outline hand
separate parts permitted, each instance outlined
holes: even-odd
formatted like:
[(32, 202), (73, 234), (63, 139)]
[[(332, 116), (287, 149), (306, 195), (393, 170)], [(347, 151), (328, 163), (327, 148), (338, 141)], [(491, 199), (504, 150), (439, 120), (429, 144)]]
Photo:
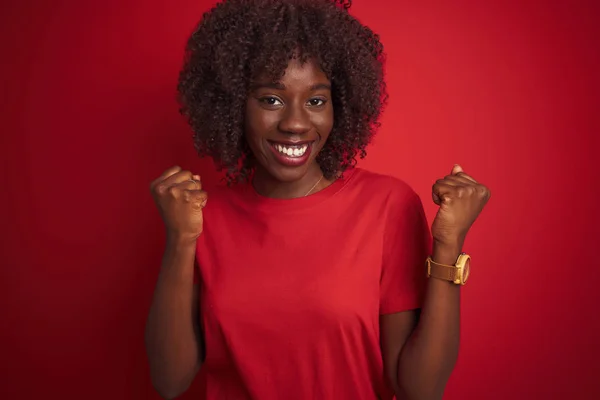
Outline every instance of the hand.
[(448, 247), (461, 249), (468, 231), (490, 198), (490, 190), (485, 186), (478, 183), (471, 177), (465, 173), (459, 165), (455, 165), (450, 175), (437, 181), (433, 186), (432, 191), (433, 201), (440, 207), (432, 225), (432, 234), (435, 244), (441, 247)]
[(202, 188), (199, 176), (183, 170), (177, 165), (168, 169), (158, 178), (151, 183), (151, 192), (165, 225), (168, 239), (195, 242), (202, 232), (203, 222), (202, 210), (207, 203), (207, 193)]

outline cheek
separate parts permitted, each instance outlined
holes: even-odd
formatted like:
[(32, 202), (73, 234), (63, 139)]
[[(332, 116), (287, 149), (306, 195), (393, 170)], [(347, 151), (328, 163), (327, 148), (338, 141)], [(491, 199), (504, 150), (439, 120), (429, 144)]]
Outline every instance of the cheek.
[(249, 107), (246, 112), (245, 119), (245, 126), (246, 134), (248, 139), (257, 140), (268, 136), (269, 132), (275, 127), (277, 126), (277, 119), (275, 113), (271, 112), (255, 107)]
[(245, 115), (244, 127), (246, 140), (247, 140), (252, 148), (261, 136), (262, 127), (261, 126), (260, 119), (257, 112), (251, 108), (248, 108)]
[(318, 116), (320, 117), (314, 121), (315, 126), (316, 126), (318, 131), (322, 138), (322, 139), (326, 139), (329, 135), (333, 127), (334, 123), (333, 112), (331, 111)]

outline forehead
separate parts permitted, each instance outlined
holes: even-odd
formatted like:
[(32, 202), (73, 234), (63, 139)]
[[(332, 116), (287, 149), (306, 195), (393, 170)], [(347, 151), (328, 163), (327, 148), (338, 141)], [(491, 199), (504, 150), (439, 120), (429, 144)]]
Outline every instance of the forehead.
[(283, 82), (304, 81), (308, 80), (317, 81), (323, 80), (327, 82), (329, 81), (320, 67), (314, 60), (310, 59), (303, 63), (297, 59), (292, 59), (288, 65), (281, 80)]
[[(316, 84), (326, 84), (330, 83), (326, 75), (315, 61), (311, 59), (302, 62), (298, 59), (294, 58), (289, 63), (283, 74), (277, 83), (279, 83), (287, 87), (292, 87), (313, 86)], [(264, 83), (271, 81), (273, 81), (264, 76), (258, 79), (259, 82)]]

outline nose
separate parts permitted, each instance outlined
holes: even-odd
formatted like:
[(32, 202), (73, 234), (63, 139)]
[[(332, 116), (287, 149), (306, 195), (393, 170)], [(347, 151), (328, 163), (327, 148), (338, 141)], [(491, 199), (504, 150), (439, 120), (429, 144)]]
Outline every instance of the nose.
[(306, 109), (303, 105), (288, 105), (284, 111), (281, 119), (279, 123), (279, 128), (281, 132), (289, 134), (301, 135), (306, 133), (310, 130), (311, 126), (310, 118)]

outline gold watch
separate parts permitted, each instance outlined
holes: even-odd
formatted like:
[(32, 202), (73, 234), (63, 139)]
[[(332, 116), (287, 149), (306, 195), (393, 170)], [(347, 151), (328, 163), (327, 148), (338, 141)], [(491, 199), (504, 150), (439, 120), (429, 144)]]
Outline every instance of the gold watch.
[(458, 285), (465, 285), (468, 279), (470, 272), (470, 256), (465, 253), (461, 253), (456, 261), (455, 265), (447, 265), (434, 262), (431, 257), (427, 257), (427, 277), (431, 277), (439, 279), (446, 280)]

